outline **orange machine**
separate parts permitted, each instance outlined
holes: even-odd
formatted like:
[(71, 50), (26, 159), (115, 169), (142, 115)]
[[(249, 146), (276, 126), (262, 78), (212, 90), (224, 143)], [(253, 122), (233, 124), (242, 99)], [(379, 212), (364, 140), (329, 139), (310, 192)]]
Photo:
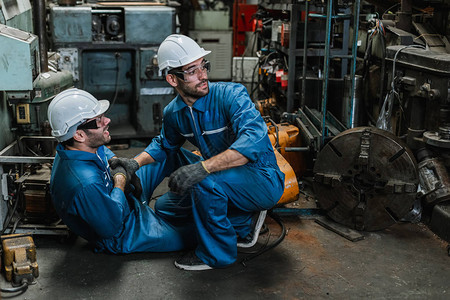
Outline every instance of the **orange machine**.
[(35, 280), (39, 275), (38, 265), (36, 259), (36, 248), (31, 235), (15, 234), (5, 235), (1, 237), (2, 241), (4, 267), (6, 280), (11, 282), (14, 286), (22, 284), (25, 280), (29, 285), (35, 283)]
[(269, 137), (274, 147), (278, 165), (280, 169), (285, 175), (285, 191), (278, 203), (279, 204), (283, 204), (295, 201), (298, 199), (299, 189), (297, 177), (303, 174), (306, 168), (304, 163), (302, 154), (295, 152), (286, 152), (285, 147), (300, 147), (300, 142), (299, 129), (295, 126), (285, 123), (275, 125), (270, 122), (267, 124)]

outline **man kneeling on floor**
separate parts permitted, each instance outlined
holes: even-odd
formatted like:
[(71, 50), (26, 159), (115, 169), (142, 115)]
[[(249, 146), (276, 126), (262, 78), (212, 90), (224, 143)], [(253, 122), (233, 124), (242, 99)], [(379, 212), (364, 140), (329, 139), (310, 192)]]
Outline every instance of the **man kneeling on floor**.
[(51, 175), (50, 191), (56, 211), (66, 225), (76, 234), (84, 238), (94, 245), (96, 251), (100, 252), (105, 251), (113, 253), (148, 252), (160, 252), (173, 251), (193, 247), (196, 243), (192, 223), (173, 224), (160, 217), (147, 205), (153, 191), (172, 168), (164, 162), (149, 165), (140, 168), (136, 161), (130, 159), (126, 169), (117, 165), (111, 170), (107, 161), (116, 155), (105, 146), (111, 139), (108, 131), (110, 120), (104, 114), (110, 106), (107, 100), (98, 100), (87, 92), (77, 89), (69, 89), (57, 95), (48, 107), (48, 117), (52, 130), (52, 134), (59, 141)]

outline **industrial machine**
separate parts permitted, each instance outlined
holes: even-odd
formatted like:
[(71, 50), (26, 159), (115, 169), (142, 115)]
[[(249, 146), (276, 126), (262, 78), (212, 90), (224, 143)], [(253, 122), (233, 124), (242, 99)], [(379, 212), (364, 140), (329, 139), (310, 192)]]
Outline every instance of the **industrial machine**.
[(110, 130), (114, 139), (144, 137), (149, 139), (161, 130), (163, 108), (174, 96), (173, 90), (159, 74), (156, 59), (157, 48), (164, 38), (175, 31), (175, 9), (159, 2), (148, 2), (140, 4), (123, 2), (119, 5), (108, 1), (81, 3), (74, 1), (47, 2), (40, 0), (35, 2), (32, 10), (29, 0), (18, 0), (15, 6), (2, 0), (0, 4), (0, 95), (3, 102), (2, 110), (4, 127), (0, 139), (0, 169), (2, 200), (0, 204), (0, 226), (2, 233), (23, 233), (68, 235), (67, 229), (59, 220), (53, 209), (48, 189), (56, 141), (50, 136), (50, 128), (47, 120), (47, 108), (51, 99), (62, 90), (75, 86), (88, 91), (98, 98), (110, 100), (109, 114), (113, 121)]
[(317, 201), (321, 209), (336, 222), (357, 230), (379, 230), (401, 221), (415, 222), (422, 220), (444, 239), (450, 240), (449, 185), (448, 179), (449, 119), (449, 84), (448, 1), (339, 1), (303, 1), (292, 3), (266, 0), (262, 2), (254, 18), (254, 34), (258, 37), (257, 66), (252, 70), (241, 71), (242, 74), (259, 74), (249, 91), (261, 113), (280, 123), (286, 123), (299, 129), (301, 147), (290, 147), (288, 153), (302, 159), (305, 167), (301, 172), (296, 171), (298, 176), (311, 176)]
[(11, 282), (15, 286), (26, 285), (36, 283), (35, 279), (39, 276), (39, 270), (36, 257), (36, 247), (31, 236), (30, 235), (16, 234), (2, 236), (2, 248), (4, 253), (3, 260), (5, 270), (6, 280)]
[(165, 6), (165, 3), (154, 2), (138, 4), (124, 2), (99, 1), (80, 4), (75, 3), (49, 4), (50, 42), (51, 48), (60, 54), (59, 61), (61, 69), (69, 71), (73, 75), (75, 87), (88, 91), (99, 99), (107, 99), (112, 103), (108, 113), (112, 120), (110, 131), (114, 139), (152, 137), (159, 133), (162, 120), (162, 110), (174, 96), (174, 91), (159, 74), (156, 58), (158, 46), (167, 36), (175, 32), (175, 8)]
[[(319, 208), (336, 222), (357, 230), (379, 230), (401, 221), (415, 222), (421, 219), (443, 238), (450, 240), (450, 184), (448, 175), (450, 140), (449, 50), (448, 1), (402, 1), (316, 0), (312, 1), (264, 0), (255, 5), (236, 0), (233, 10), (233, 44), (230, 31), (218, 32), (196, 27), (191, 36), (207, 47), (218, 47), (214, 53), (231, 47), (235, 56), (231, 73), (228, 64), (210, 78), (222, 80), (230, 77), (245, 84), (251, 97), (267, 123), (269, 136), (277, 153), (278, 164), (286, 175), (285, 192), (278, 206), (297, 200), (303, 179), (310, 178)], [(177, 9), (162, 2), (102, 1), (37, 1), (32, 10), (28, 0), (18, 0), (14, 6), (0, 0), (1, 11), (0, 18), (0, 90), (2, 125), (0, 139), (0, 170), (3, 201), (0, 202), (0, 216), (3, 233), (31, 230), (25, 226), (32, 223), (36, 232), (63, 233), (48, 196), (48, 183), (55, 143), (48, 133), (48, 125), (45, 121), (48, 102), (58, 92), (71, 86), (86, 90), (98, 98), (110, 100), (111, 134), (114, 140), (153, 137), (161, 130), (163, 109), (174, 96), (174, 91), (159, 74), (156, 57), (158, 47), (165, 37), (177, 31)], [(219, 57), (231, 62), (230, 52)], [(227, 16), (222, 23), (228, 29)]]
[[(73, 78), (70, 72), (58, 69), (55, 53), (48, 53), (43, 41), (42, 34), (44, 30), (40, 24), (33, 24), (30, 4), (27, 0), (17, 1), (17, 7), (13, 5), (1, 5), (4, 24), (0, 24), (0, 39), (2, 63), (0, 70), (0, 98), (5, 109), (2, 113), (7, 114), (3, 119), (5, 129), (10, 130), (10, 135), (3, 134), (1, 139), (0, 164), (1, 193), (0, 210), (0, 229), (2, 234), (15, 232), (68, 235), (67, 228), (61, 224), (57, 224), (58, 218), (52, 209), (51, 200), (48, 193), (48, 185), (50, 177), (50, 168), (44, 164), (53, 162), (54, 148), (56, 144), (52, 137), (44, 137), (50, 134), (49, 125), (47, 120), (47, 108), (51, 99), (61, 91), (73, 86)], [(37, 13), (41, 6), (37, 6), (35, 10), (34, 20), (43, 20)]]

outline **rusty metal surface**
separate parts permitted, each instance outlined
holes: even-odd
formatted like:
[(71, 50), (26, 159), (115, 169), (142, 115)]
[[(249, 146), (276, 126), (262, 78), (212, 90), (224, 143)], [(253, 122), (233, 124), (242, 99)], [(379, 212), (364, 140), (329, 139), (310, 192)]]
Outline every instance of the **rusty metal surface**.
[(442, 159), (440, 158), (430, 158), (422, 161), (418, 164), (420, 184), (422, 189), (421, 194), (425, 196), (424, 199), (426, 204), (430, 205), (434, 205), (438, 203), (450, 200), (450, 178), (447, 170)]
[(401, 140), (389, 133), (375, 128), (365, 127), (360, 127), (348, 130), (337, 136), (327, 144), (319, 154), (314, 167), (314, 189), (320, 205), (334, 221), (358, 230), (374, 231), (383, 229), (397, 222), (409, 212), (414, 203), (419, 180), (416, 161), (412, 153)]

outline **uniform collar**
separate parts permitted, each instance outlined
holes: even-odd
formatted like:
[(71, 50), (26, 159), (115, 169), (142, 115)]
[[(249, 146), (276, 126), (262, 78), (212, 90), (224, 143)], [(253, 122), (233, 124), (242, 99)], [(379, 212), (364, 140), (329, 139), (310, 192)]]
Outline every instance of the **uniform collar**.
[(96, 153), (92, 153), (84, 151), (72, 150), (67, 150), (61, 145), (63, 144), (58, 144), (56, 149), (58, 153), (58, 154), (62, 159), (73, 160), (93, 160), (98, 161), (99, 157), (104, 157), (104, 146), (99, 147)]

